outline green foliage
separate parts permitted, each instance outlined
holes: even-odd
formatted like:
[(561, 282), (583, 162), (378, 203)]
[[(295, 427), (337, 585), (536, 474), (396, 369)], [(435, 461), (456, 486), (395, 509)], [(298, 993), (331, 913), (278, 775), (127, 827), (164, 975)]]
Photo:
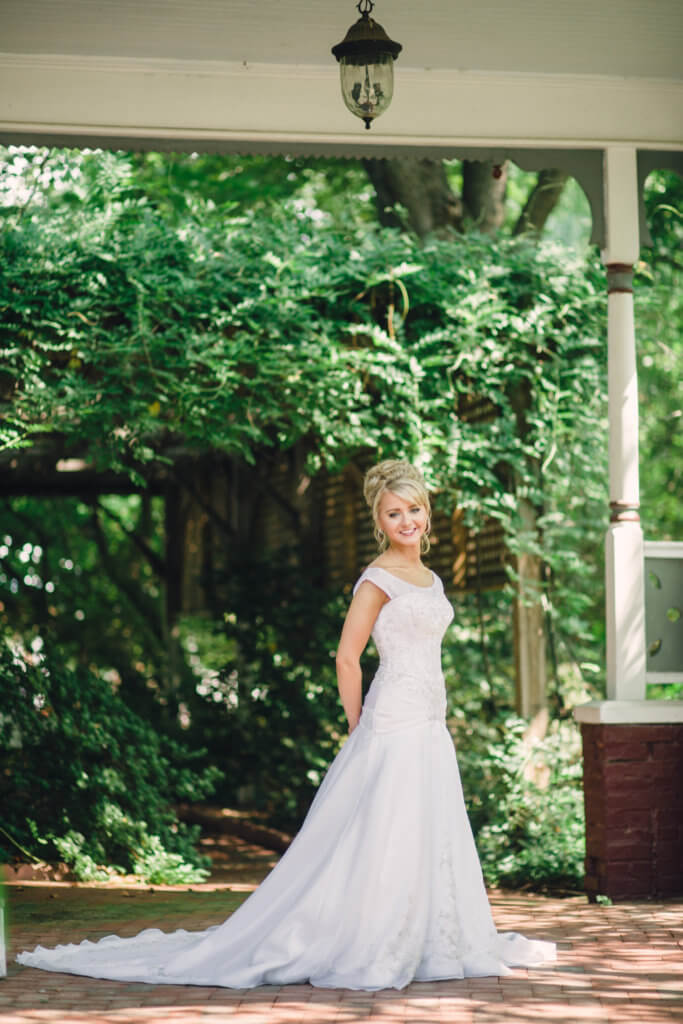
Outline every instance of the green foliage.
[(555, 209), (551, 213), (546, 224), (545, 234), (555, 241), (580, 252), (587, 248), (591, 234), (592, 222), (590, 206), (586, 195), (576, 179), (570, 178), (566, 183)]
[[(58, 432), (98, 465), (125, 469), (137, 480), (178, 445), (199, 451), (219, 450), (255, 462), (264, 450), (303, 443), (309, 453), (309, 470), (340, 467), (359, 449), (419, 458), (443, 505), (459, 504), (475, 527), (486, 515), (501, 519), (512, 551), (541, 549), (549, 567), (545, 591), (561, 644), (570, 645), (576, 664), (599, 664), (599, 619), (601, 576), (595, 557), (605, 522), (604, 278), (599, 264), (556, 247), (478, 236), (433, 240), (424, 246), (395, 231), (342, 227), (291, 200), (262, 214), (251, 210), (237, 216), (199, 195), (193, 203), (170, 211), (154, 189), (142, 187), (130, 158), (103, 154), (74, 184), (65, 172), (59, 200), (47, 189), (43, 204), (29, 205), (18, 224), (16, 210), (8, 206), (0, 242), (8, 258), (0, 263), (5, 399), (16, 441), (46, 430)], [(171, 647), (159, 626), (158, 599), (141, 589), (129, 620), (165, 675), (163, 651)], [(457, 410), (471, 396), (488, 396), (497, 414), (490, 420), (469, 422)], [(529, 533), (518, 513), (523, 500), (535, 508), (541, 533)], [(96, 548), (98, 531), (91, 509), (77, 512)], [(26, 595), (19, 573), (9, 571), (5, 581)], [(121, 563), (112, 559), (107, 572), (115, 577)]]
[[(338, 222), (369, 222), (374, 220), (373, 196), (364, 171), (358, 161), (319, 158), (258, 156), (254, 155), (167, 154), (151, 153), (128, 154), (138, 195), (143, 196), (169, 218), (182, 220), (205, 204), (222, 215), (258, 211), (271, 212), (290, 199), (301, 212), (313, 208), (321, 216), (331, 217)], [(84, 173), (91, 179), (97, 180), (99, 159), (98, 154), (84, 160)]]
[(561, 887), (580, 889), (584, 873), (585, 837), (580, 733), (573, 723), (555, 721), (551, 730), (544, 740), (532, 743), (524, 738), (528, 725), (527, 721), (511, 718), (499, 723), (501, 740), (488, 748), (485, 757), (476, 759), (480, 788), (484, 791), (487, 819), (476, 835), (485, 878), (491, 883), (517, 888)]
[(202, 750), (193, 752), (168, 738), (159, 736), (152, 725), (130, 710), (105, 679), (86, 669), (65, 668), (55, 650), (23, 656), (4, 643), (0, 648), (0, 773), (0, 855), (14, 856), (18, 844), (32, 853), (50, 857), (58, 853), (83, 877), (99, 877), (107, 865), (119, 872), (134, 872), (147, 880), (186, 881), (204, 878), (202, 861), (194, 849), (198, 831), (178, 822), (172, 806), (178, 801), (198, 801), (211, 794), (220, 774), (216, 768), (201, 768)]
[[(85, 446), (97, 463), (140, 473), (173, 442), (225, 450), (252, 461), (259, 445), (289, 446), (302, 436), (310, 440), (314, 459), (335, 466), (356, 448), (366, 446), (467, 456), (469, 438), (452, 422), (454, 402), (461, 392), (488, 393), (505, 404), (494, 455), (523, 461), (524, 454), (548, 455), (562, 425), (557, 404), (567, 416), (578, 383), (582, 397), (591, 393), (585, 370), (594, 348), (600, 349), (602, 295), (579, 261), (568, 262), (564, 251), (540, 250), (521, 240), (498, 243), (486, 238), (432, 242), (424, 249), (414, 240), (392, 231), (344, 231), (287, 205), (264, 216), (251, 212), (231, 218), (205, 205), (176, 222), (136, 190), (129, 165), (109, 159), (81, 202), (34, 208), (19, 223), (8, 213), (0, 239), (4, 258), (0, 287), (5, 389), (17, 442), (31, 433), (55, 430)], [(515, 387), (540, 381), (538, 414), (554, 424), (546, 441), (532, 426), (526, 445), (518, 446), (511, 400)], [(475, 482), (479, 487), (491, 471), (485, 466)], [(460, 485), (470, 491), (467, 464)]]
[[(197, 857), (194, 845), (198, 832), (197, 828), (188, 834), (189, 846), (181, 852), (172, 852), (166, 848), (158, 835), (150, 834), (148, 824), (143, 820), (130, 820), (117, 804), (106, 802), (102, 805), (102, 826), (110, 846), (128, 851), (130, 858), (129, 870), (144, 881), (153, 884), (179, 884), (200, 882), (208, 877), (209, 871), (200, 865), (209, 861)], [(63, 837), (53, 837), (52, 841), (64, 862), (71, 866), (77, 878), (83, 881), (104, 881), (116, 876), (118, 872), (127, 869), (110, 865), (110, 856), (104, 848), (104, 866), (97, 863), (87, 851), (93, 847), (93, 836), (91, 831), (87, 837), (70, 829)]]
[(515, 715), (512, 700), (514, 659), (508, 623), (511, 597), (503, 592), (490, 592), (481, 596), (481, 602), (470, 596), (455, 600), (456, 617), (445, 640), (443, 661), (448, 697), (448, 720), (456, 745), (464, 793), (486, 880), (490, 884), (534, 889), (582, 887), (585, 836), (580, 733), (571, 716), (571, 708), (595, 695), (595, 691), (587, 688), (578, 669), (567, 671), (566, 664), (550, 695), (550, 717), (547, 728), (533, 727)]
[[(589, 613), (599, 595), (593, 559), (581, 557), (595, 544), (604, 507), (604, 299), (601, 269), (552, 246), (471, 236), (424, 245), (397, 232), (341, 227), (293, 199), (265, 214), (226, 206), (228, 199), (195, 194), (190, 203), (140, 181), (131, 161), (105, 156), (84, 175), (63, 176), (61, 199), (28, 206), (20, 221), (9, 208), (1, 237), (0, 303), (3, 305), (4, 393), (16, 441), (47, 430), (64, 435), (100, 467), (124, 468), (141, 481), (150, 461), (161, 459), (176, 444), (257, 459), (264, 447), (286, 447), (303, 439), (309, 452), (309, 468), (342, 466), (359, 448), (420, 458), (441, 503), (459, 503), (474, 526), (486, 515), (498, 517), (516, 551), (539, 542), (523, 533), (517, 502), (524, 497), (542, 512), (543, 549), (552, 570), (547, 605), (577, 662), (596, 662)], [(264, 809), (275, 823), (295, 828), (344, 733), (332, 664), (344, 602), (309, 590), (288, 565), (235, 567), (222, 636), (205, 623), (181, 623), (185, 673), (173, 698), (191, 741), (209, 746), (208, 762), (227, 768), (219, 798)], [(84, 612), (67, 645), (73, 656), (84, 647), (95, 664), (103, 664), (101, 642), (109, 639), (111, 627), (99, 625), (107, 608), (113, 629), (104, 667), (114, 666), (128, 701), (153, 672), (136, 673), (121, 662), (135, 664), (165, 644), (154, 577), (139, 576), (134, 601), (115, 568), (132, 556), (126, 524), (154, 547), (154, 529), (123, 500), (104, 510), (73, 502), (58, 539), (35, 503), (11, 502), (12, 537), (26, 537), (26, 514), (49, 533), (41, 544), (50, 553), (73, 545), (84, 584), (102, 559), (101, 533), (112, 539), (107, 575), (116, 584), (109, 594), (99, 584), (87, 605), (75, 596), (79, 577), (56, 578), (51, 566), (32, 570), (45, 583), (57, 583), (58, 614), (51, 617), (62, 632), (62, 609), (73, 599)], [(472, 713), (484, 701), (509, 714), (510, 670), (480, 666), (458, 696)], [(26, 622), (45, 587), (27, 585), (16, 540), (6, 554), (2, 578), (8, 606), (23, 608)], [(495, 666), (511, 663), (504, 649), (510, 598), (493, 601), (484, 627)], [(453, 649), (461, 663), (477, 661), (477, 615), (459, 616), (460, 634)], [(490, 421), (468, 422), (456, 410), (469, 395), (490, 397), (498, 415)], [(501, 732), (486, 728), (473, 732), (471, 763), (493, 759)], [(116, 622), (134, 634), (115, 661)], [(70, 820), (59, 836), (89, 830)], [(121, 822), (106, 819), (120, 847)], [(77, 837), (68, 836), (74, 856), (84, 848)], [(490, 821), (491, 808), (477, 818), (480, 830)]]
[[(118, 875), (116, 868), (105, 865), (98, 865), (91, 855), (85, 852), (86, 839), (82, 833), (70, 829), (63, 837), (52, 837), (52, 843), (63, 862), (70, 866), (74, 874), (79, 881), (106, 881)], [(30, 822), (35, 840), (48, 846), (48, 840), (43, 840), (35, 822)]]
[[(573, 885), (580, 874), (581, 821), (576, 774), (576, 739), (565, 720), (572, 702), (599, 691), (603, 640), (601, 545), (606, 522), (605, 287), (596, 253), (577, 255), (557, 246), (476, 236), (418, 242), (369, 223), (370, 198), (359, 165), (194, 157), (54, 152), (7, 156), (0, 177), (0, 446), (19, 448), (54, 433), (100, 468), (124, 469), (137, 485), (178, 449), (224, 451), (245, 462), (303, 441), (311, 470), (340, 467), (361, 448), (419, 459), (443, 506), (459, 503), (474, 527), (491, 515), (503, 523), (511, 552), (536, 551), (547, 565), (544, 587), (553, 675), (550, 704), (561, 721), (538, 752), (550, 765), (549, 789), (523, 774), (531, 753), (511, 715), (510, 593), (484, 595), (481, 608), (462, 600), (445, 652), (451, 716), (471, 812), (489, 880)], [(288, 565), (235, 571), (224, 624), (187, 620), (172, 637), (164, 627), (161, 500), (135, 496), (90, 503), (19, 498), (3, 504), (0, 593), (5, 615), (27, 647), (54, 634), (62, 657), (32, 667), (3, 662), (5, 676), (23, 697), (0, 725), (0, 741), (22, 732), (35, 756), (32, 765), (11, 746), (2, 756), (13, 775), (0, 776), (1, 819), (20, 842), (39, 852), (43, 835), (86, 874), (106, 863), (180, 879), (193, 858), (190, 833), (175, 823), (167, 807), (182, 794), (197, 801), (208, 793), (209, 776), (196, 765), (220, 763), (228, 769), (219, 796), (265, 809), (276, 823), (295, 827), (344, 732), (331, 659), (345, 602), (307, 590)], [(657, 173), (648, 182), (647, 207), (656, 244), (638, 269), (637, 301), (644, 520), (648, 537), (680, 537), (680, 391), (681, 323), (679, 178)], [(577, 248), (586, 230), (582, 195), (569, 187), (563, 197), (573, 222), (557, 232)], [(210, 750), (189, 769), (185, 752), (155, 738), (162, 727)], [(130, 744), (122, 735), (138, 737), (141, 778), (105, 759)], [(470, 396), (491, 398), (497, 416), (471, 422), (457, 412)], [(41, 743), (57, 769), (56, 780), (40, 781)], [(513, 200), (521, 208), (530, 180), (512, 174)], [(534, 508), (539, 530), (530, 533), (519, 512), (523, 502)], [(29, 794), (36, 829), (22, 819)], [(106, 751), (92, 746), (105, 722)], [(357, 196), (347, 216), (345, 187)], [(185, 782), (171, 780), (184, 764)]]
[[(202, 652), (213, 649), (215, 659), (194, 655), (195, 687), (183, 695), (189, 735), (208, 747), (210, 761), (224, 765), (226, 776), (218, 797), (229, 805), (239, 804), (266, 812), (272, 824), (292, 829), (298, 826), (327, 767), (346, 733), (346, 723), (337, 693), (334, 655), (346, 607), (345, 599), (314, 588), (283, 552), (279, 558), (240, 564), (230, 578), (223, 627), (216, 623), (211, 637), (200, 644)], [(182, 630), (186, 647), (196, 652), (203, 637), (199, 623), (186, 622)]]
[(163, 581), (140, 546), (147, 547), (160, 565), (163, 560), (163, 500), (157, 497), (136, 494), (125, 496), (110, 495), (88, 502), (73, 498), (50, 499), (27, 497), (0, 500), (0, 632), (14, 632), (28, 648), (42, 637), (54, 636), (64, 660), (95, 666), (118, 688), (119, 695), (136, 711), (154, 720), (154, 705), (167, 698), (164, 687), (174, 643), (163, 628)]
[(680, 369), (683, 358), (683, 290), (681, 286), (683, 230), (683, 179), (671, 171), (650, 174), (646, 196), (646, 207), (651, 234), (655, 241), (652, 247), (643, 250), (636, 276), (635, 301), (640, 404), (641, 486), (642, 519), (647, 540), (679, 540), (683, 535), (683, 509), (680, 496), (683, 491), (683, 387)]

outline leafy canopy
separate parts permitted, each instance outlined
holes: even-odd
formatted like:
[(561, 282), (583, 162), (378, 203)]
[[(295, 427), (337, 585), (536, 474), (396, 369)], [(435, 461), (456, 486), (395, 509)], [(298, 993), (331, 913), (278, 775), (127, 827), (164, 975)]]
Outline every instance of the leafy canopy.
[[(171, 215), (134, 183), (133, 169), (125, 160), (109, 158), (81, 198), (30, 207), (21, 219), (8, 207), (1, 235), (0, 301), (5, 444), (23, 444), (41, 432), (56, 433), (99, 464), (136, 473), (177, 446), (227, 451), (252, 462), (261, 446), (287, 447), (304, 437), (311, 453), (311, 465), (337, 466), (362, 446), (421, 456), (437, 477), (457, 475), (466, 502), (496, 486), (496, 467), (501, 459), (521, 473), (527, 458), (565, 466), (564, 432), (599, 404), (604, 302), (595, 267), (563, 250), (477, 236), (419, 246), (414, 239), (394, 231), (344, 228), (291, 202), (268, 211), (232, 214), (208, 200)], [(500, 410), (496, 423), (472, 432), (454, 414), (462, 394), (487, 395)], [(514, 395), (522, 388), (533, 394), (533, 406), (521, 425)]]

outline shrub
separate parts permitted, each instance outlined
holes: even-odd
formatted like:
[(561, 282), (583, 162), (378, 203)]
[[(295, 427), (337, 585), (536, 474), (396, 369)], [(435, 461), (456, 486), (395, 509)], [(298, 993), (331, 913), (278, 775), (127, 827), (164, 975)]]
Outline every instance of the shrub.
[[(311, 585), (300, 569), (290, 563), (285, 552), (261, 564), (253, 561), (237, 567), (227, 582), (227, 607), (223, 623), (205, 624), (186, 622), (181, 631), (186, 646), (194, 652), (192, 662), (197, 678), (195, 692), (187, 695), (187, 709), (190, 719), (188, 735), (207, 745), (210, 759), (221, 757), (227, 770), (218, 797), (232, 806), (241, 805), (265, 813), (272, 825), (294, 831), (300, 824), (322, 778), (346, 735), (346, 722), (336, 687), (335, 653), (348, 599)], [(219, 664), (215, 670), (208, 671), (209, 664)]]
[(584, 809), (581, 782), (580, 734), (572, 722), (553, 722), (545, 739), (531, 744), (524, 738), (528, 723), (519, 719), (508, 719), (504, 724), (504, 734), (499, 744), (490, 747), (479, 768), (489, 775), (487, 798), (488, 821), (478, 831), (477, 842), (484, 874), (488, 882), (516, 888), (580, 889), (583, 885), (585, 845)]
[[(472, 595), (456, 599), (456, 620), (445, 640), (443, 661), (449, 702), (449, 726), (455, 738), (465, 797), (486, 880), (490, 884), (537, 889), (578, 889), (583, 885), (585, 833), (580, 732), (570, 716), (570, 705), (585, 701), (592, 694), (576, 667), (562, 665), (549, 696), (553, 710), (543, 739), (532, 740), (528, 734), (529, 723), (515, 715), (512, 703), (514, 658), (509, 627), (511, 596), (503, 592), (483, 594), (479, 603)], [(480, 641), (481, 615), (486, 631), (486, 655)]]
[(0, 644), (0, 828), (0, 857), (13, 857), (19, 848), (46, 859), (60, 857), (72, 866), (80, 879), (106, 877), (109, 871), (137, 874), (149, 881), (198, 881), (205, 877), (205, 861), (194, 849), (199, 830), (178, 822), (172, 806), (178, 801), (197, 801), (209, 796), (222, 773), (211, 765), (198, 766), (206, 751), (192, 750), (157, 733), (155, 726), (132, 711), (101, 676), (88, 669), (66, 667), (56, 649), (38, 657), (23, 656), (4, 642)]

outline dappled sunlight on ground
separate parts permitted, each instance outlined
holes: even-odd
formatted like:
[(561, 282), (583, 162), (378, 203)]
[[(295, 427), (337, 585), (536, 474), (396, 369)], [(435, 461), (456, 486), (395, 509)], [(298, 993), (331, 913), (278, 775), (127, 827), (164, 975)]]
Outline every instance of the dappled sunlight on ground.
[(492, 893), (492, 903), (498, 927), (558, 942), (558, 963), (540, 969), (515, 971), (511, 977), (413, 984), (404, 990), (373, 993), (314, 989), (310, 986), (267, 987), (246, 991), (212, 988), (126, 984), (44, 972), (17, 966), (12, 957), (21, 949), (89, 938), (94, 940), (112, 932), (130, 936), (147, 927), (201, 929), (224, 919), (262, 878), (276, 858), (260, 848), (224, 837), (213, 850), (217, 870), (211, 881), (200, 886), (151, 887), (25, 883), (9, 885), (10, 947), (9, 976), (0, 982), (0, 1024), (192, 1024), (227, 1021), (231, 1024), (320, 1024), (365, 1021), (384, 1023), (514, 1024), (603, 1021), (618, 1024), (652, 1024), (683, 1020), (683, 902), (621, 904), (609, 907), (588, 904), (583, 897), (559, 899), (516, 893)]

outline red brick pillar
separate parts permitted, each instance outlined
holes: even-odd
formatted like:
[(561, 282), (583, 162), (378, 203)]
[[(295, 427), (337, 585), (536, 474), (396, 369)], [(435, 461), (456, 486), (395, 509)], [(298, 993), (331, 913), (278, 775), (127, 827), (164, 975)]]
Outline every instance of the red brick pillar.
[(591, 900), (602, 893), (612, 899), (651, 898), (683, 894), (683, 723), (667, 724), (594, 724), (583, 721), (581, 725), (584, 761), (584, 794), (586, 817), (586, 892)]

